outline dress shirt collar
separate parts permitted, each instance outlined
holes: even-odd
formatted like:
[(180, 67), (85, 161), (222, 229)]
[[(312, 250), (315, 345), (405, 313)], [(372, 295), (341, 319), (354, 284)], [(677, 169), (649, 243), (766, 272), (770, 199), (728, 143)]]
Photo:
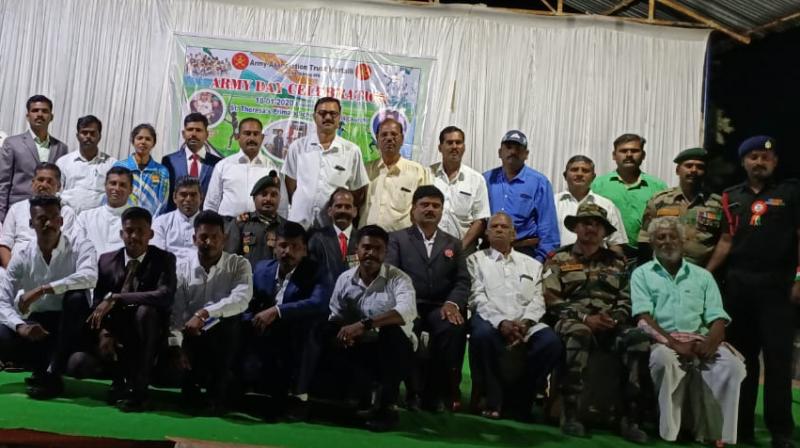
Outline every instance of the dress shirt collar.
[(79, 150), (75, 151), (76, 155), (74, 161), (78, 162), (80, 161), (88, 163), (102, 163), (106, 161), (110, 156), (102, 151), (98, 151), (94, 158), (90, 160), (85, 158)]
[(324, 153), (329, 153), (338, 151), (342, 146), (342, 140), (337, 133), (327, 149), (324, 148), (320, 142), (318, 134), (315, 132), (308, 136), (308, 144), (319, 147), (320, 151)]
[(244, 152), (245, 151), (241, 150), (233, 156), (237, 157), (235, 159), (239, 164), (262, 165), (266, 165), (268, 164), (266, 156), (259, 149), (259, 151), (255, 158), (251, 160)]
[(341, 230), (334, 224), (332, 225), (335, 231), (338, 240), (339, 234), (344, 233), (349, 243), (352, 232), (353, 227), (351, 222), (351, 225), (346, 228), (347, 229)]
[(418, 226), (417, 225), (417, 229), (422, 237), (424, 242), (427, 244), (433, 244), (438, 232), (438, 228), (435, 230), (430, 239), (427, 238), (422, 228)]
[(405, 163), (405, 159), (401, 156), (395, 164), (389, 166), (384, 162), (383, 158), (378, 159), (378, 166), (379, 170), (386, 170), (388, 175), (399, 175)]
[(296, 270), (298, 266), (295, 266), (281, 281), (280, 274), (280, 264), (279, 262), (276, 269), (275, 280), (276, 278), (276, 283), (284, 281), (288, 281)]
[(648, 184), (644, 171), (640, 171), (639, 177), (635, 183), (629, 185), (625, 183), (616, 169), (611, 175), (610, 179), (621, 183), (629, 188), (635, 187), (641, 185), (647, 186)]
[(199, 253), (196, 252), (192, 258), (194, 265), (194, 272), (204, 277), (212, 277), (220, 267), (224, 265), (224, 263), (230, 255), (229, 253), (223, 251), (221, 256), (215, 264), (210, 267), (207, 274), (199, 259)]
[(583, 199), (579, 201), (568, 189), (558, 194), (558, 200), (567, 200), (576, 203), (581, 204), (585, 202), (591, 203), (595, 203), (595, 196), (591, 189)]
[(449, 176), (445, 171), (443, 162), (438, 162), (430, 166), (435, 178), (436, 177), (439, 178), (448, 183), (452, 183), (465, 180), (465, 176), (462, 167), (464, 165), (460, 165), (455, 177), (452, 181)]
[[(133, 260), (134, 258), (132, 258), (128, 255), (127, 250), (128, 249), (123, 248), (123, 249), (125, 264), (127, 266), (129, 261)], [(146, 250), (143, 254), (138, 257), (134, 259), (136, 260), (141, 264), (143, 260), (147, 253), (147, 251)]]
[(514, 253), (513, 247), (507, 256), (501, 252), (491, 247), (490, 246), (489, 257), (490, 259), (497, 262), (504, 261), (513, 261), (513, 251)]
[(51, 254), (51, 260), (49, 264), (44, 260), (44, 256), (41, 250), (35, 237), (31, 242), (34, 246), (37, 255), (44, 264), (47, 265), (51, 264), (65, 252), (67, 247), (67, 241), (66, 237), (62, 231), (61, 233), (57, 245), (54, 249)]
[(388, 269), (386, 263), (382, 264), (378, 274), (375, 278), (370, 285), (366, 285), (363, 281), (360, 276), (360, 268), (355, 268), (352, 280), (352, 283), (361, 287), (367, 289), (372, 285), (379, 279), (386, 279), (388, 274)]
[[(653, 257), (654, 264), (653, 262), (652, 270), (658, 273), (662, 273), (668, 277), (668, 278), (672, 278), (672, 274), (663, 266), (655, 255)], [(680, 277), (689, 274), (690, 269), (687, 262), (682, 257), (681, 261), (681, 265), (678, 270), (674, 278), (676, 281)]]
[(183, 222), (188, 223), (194, 223), (195, 218), (197, 217), (200, 212), (200, 209), (197, 210), (193, 216), (187, 217), (180, 209), (176, 209), (175, 212), (176, 214)]
[(520, 170), (513, 178), (509, 179), (507, 177), (505, 171), (502, 166), (499, 168), (501, 177), (501, 179), (509, 183), (519, 182), (521, 183), (525, 183), (525, 178), (526, 170), (528, 169), (527, 165), (523, 165)]
[(183, 147), (186, 159), (189, 164), (192, 162), (192, 156), (195, 154), (200, 158), (199, 162), (201, 163), (205, 160), (207, 153), (205, 146), (201, 147), (196, 153), (194, 153), (190, 150), (188, 146), (184, 144)]
[(49, 133), (48, 134), (44, 141), (40, 140), (36, 134), (34, 133), (32, 129), (29, 129), (29, 132), (35, 144), (49, 148), (51, 143), (51, 139)]
[(111, 214), (115, 216), (121, 216), (123, 212), (129, 208), (131, 207), (127, 203), (120, 207), (114, 208), (107, 204), (104, 205), (105, 209)]

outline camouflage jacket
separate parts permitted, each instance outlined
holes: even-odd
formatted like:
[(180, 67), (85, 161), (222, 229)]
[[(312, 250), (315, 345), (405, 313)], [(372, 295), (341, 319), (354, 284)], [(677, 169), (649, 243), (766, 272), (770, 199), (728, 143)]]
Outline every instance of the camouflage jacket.
[(621, 323), (630, 319), (631, 307), (629, 278), (624, 258), (612, 251), (602, 247), (594, 254), (588, 257), (583, 256), (575, 245), (568, 245), (557, 250), (546, 262), (542, 281), (548, 316), (552, 322), (564, 319), (584, 320), (585, 316), (605, 312)]

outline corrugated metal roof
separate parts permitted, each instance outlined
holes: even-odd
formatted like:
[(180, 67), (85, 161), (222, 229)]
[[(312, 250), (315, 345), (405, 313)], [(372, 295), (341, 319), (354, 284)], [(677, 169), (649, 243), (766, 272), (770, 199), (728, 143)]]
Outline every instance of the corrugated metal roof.
[[(800, 0), (674, 0), (674, 2), (681, 5), (738, 33), (745, 34), (752, 30), (793, 14), (800, 13)], [(564, 4), (576, 10), (593, 14), (600, 14), (621, 3), (623, 0), (564, 0)], [(674, 21), (693, 21), (676, 11), (657, 2), (655, 15), (655, 19)], [(618, 14), (623, 17), (629, 17), (648, 18), (648, 0), (640, 0)], [(800, 24), (799, 20), (774, 27), (773, 31)]]

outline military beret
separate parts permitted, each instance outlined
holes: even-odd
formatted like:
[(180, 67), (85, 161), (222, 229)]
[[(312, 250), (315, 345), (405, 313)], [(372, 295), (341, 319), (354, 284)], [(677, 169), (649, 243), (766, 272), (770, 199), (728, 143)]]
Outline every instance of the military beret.
[(698, 147), (690, 148), (682, 151), (673, 159), (673, 163), (680, 164), (688, 160), (698, 160), (705, 161), (708, 153), (705, 149)]
[(771, 137), (761, 135), (763, 136), (757, 136), (751, 137), (742, 142), (738, 149), (739, 158), (742, 158), (749, 153), (755, 150), (775, 150), (775, 140)]
[(280, 180), (276, 171), (272, 169), (269, 174), (259, 179), (255, 184), (251, 191), (250, 195), (254, 196), (265, 188), (269, 187), (280, 188)]

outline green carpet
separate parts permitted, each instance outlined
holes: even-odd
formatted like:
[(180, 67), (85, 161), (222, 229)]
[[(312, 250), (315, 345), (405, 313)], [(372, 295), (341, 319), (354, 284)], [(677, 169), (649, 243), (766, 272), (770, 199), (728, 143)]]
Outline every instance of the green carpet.
[[(557, 427), (519, 423), (511, 421), (491, 421), (467, 414), (443, 414), (413, 413), (401, 412), (401, 424), (398, 431), (385, 434), (374, 434), (364, 430), (327, 424), (303, 424), (264, 423), (258, 419), (244, 414), (235, 413), (222, 418), (199, 417), (188, 414), (180, 406), (180, 395), (170, 391), (157, 391), (152, 395), (157, 410), (139, 414), (125, 414), (103, 403), (108, 384), (101, 381), (81, 381), (67, 380), (65, 397), (45, 402), (31, 400), (25, 395), (23, 380), (27, 373), (3, 373), (0, 378), (0, 428), (24, 428), (68, 434), (144, 440), (163, 440), (165, 435), (210, 440), (289, 447), (412, 448), (453, 446), (466, 447), (553, 447), (558, 446), (581, 447), (611, 447), (632, 446), (609, 432), (594, 432), (591, 438), (583, 440), (562, 437)], [(795, 390), (794, 414), (800, 416), (800, 391)], [(768, 443), (768, 436), (759, 420), (758, 436), (763, 442)], [(658, 442), (650, 446), (675, 446), (662, 442)]]

